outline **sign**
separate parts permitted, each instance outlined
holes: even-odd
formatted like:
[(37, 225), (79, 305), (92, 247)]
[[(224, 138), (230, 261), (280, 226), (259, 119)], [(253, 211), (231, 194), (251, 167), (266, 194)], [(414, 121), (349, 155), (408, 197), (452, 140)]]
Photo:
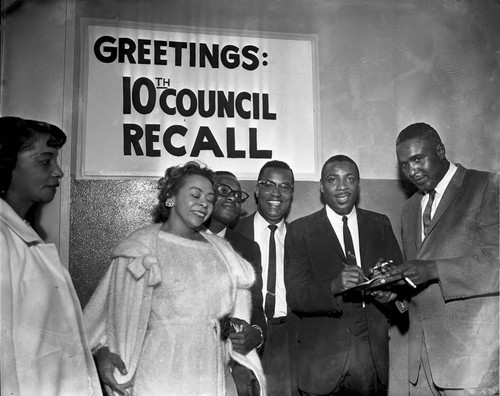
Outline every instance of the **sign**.
[(255, 179), (260, 168), (267, 161), (276, 159), (288, 162), (299, 180), (318, 180), (316, 70), (316, 42), (313, 36), (276, 37), (270, 34), (253, 35), (224, 31), (204, 31), (168, 26), (143, 26), (87, 20), (83, 25), (81, 104), (79, 126), (79, 178), (161, 176), (167, 167), (193, 160), (201, 161), (214, 170), (230, 170), (242, 179)]

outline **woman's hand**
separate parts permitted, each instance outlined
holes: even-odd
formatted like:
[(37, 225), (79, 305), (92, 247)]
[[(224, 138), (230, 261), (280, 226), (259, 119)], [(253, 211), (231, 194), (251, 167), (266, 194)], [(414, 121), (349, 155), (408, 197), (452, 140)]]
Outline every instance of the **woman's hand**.
[(113, 374), (115, 369), (118, 369), (123, 376), (128, 373), (125, 365), (120, 356), (109, 351), (109, 347), (105, 346), (97, 350), (94, 354), (97, 369), (100, 379), (104, 386), (105, 392), (107, 396), (114, 396), (114, 391), (120, 395), (124, 395), (128, 396), (126, 389), (130, 387), (130, 382), (123, 384), (118, 384)]

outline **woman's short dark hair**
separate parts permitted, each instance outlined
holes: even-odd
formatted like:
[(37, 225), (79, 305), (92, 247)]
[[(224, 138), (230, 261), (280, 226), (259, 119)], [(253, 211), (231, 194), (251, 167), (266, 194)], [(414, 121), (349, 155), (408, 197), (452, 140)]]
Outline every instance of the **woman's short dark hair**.
[(40, 135), (46, 134), (51, 135), (46, 144), (52, 148), (60, 149), (66, 141), (66, 136), (60, 128), (54, 125), (44, 122), (32, 120), (28, 120), (17, 117), (5, 116), (7, 117), (0, 117), (0, 197), (4, 198), (7, 191), (11, 183), (12, 173), (16, 165), (18, 153), (24, 151), (29, 150), (37, 140)]
[(153, 223), (161, 223), (167, 221), (171, 209), (165, 206), (167, 199), (175, 195), (179, 189), (183, 186), (185, 181), (188, 176), (199, 175), (208, 179), (212, 185), (215, 192), (215, 175), (213, 171), (204, 164), (193, 161), (189, 161), (183, 165), (173, 166), (166, 169), (164, 177), (160, 178), (158, 182), (158, 202), (153, 211)]

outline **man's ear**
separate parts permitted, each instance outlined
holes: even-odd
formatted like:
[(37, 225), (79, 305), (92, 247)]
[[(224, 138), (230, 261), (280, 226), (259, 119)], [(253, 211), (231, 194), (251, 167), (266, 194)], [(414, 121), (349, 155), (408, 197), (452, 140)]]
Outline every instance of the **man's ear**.
[(259, 198), (259, 188), (257, 184), (254, 188), (254, 194), (256, 198)]
[(439, 143), (436, 149), (437, 151), (438, 156), (441, 160), (446, 158), (446, 152), (445, 147), (443, 143)]
[(324, 193), (323, 184), (322, 185), (322, 180), (320, 180), (320, 192), (323, 193)]

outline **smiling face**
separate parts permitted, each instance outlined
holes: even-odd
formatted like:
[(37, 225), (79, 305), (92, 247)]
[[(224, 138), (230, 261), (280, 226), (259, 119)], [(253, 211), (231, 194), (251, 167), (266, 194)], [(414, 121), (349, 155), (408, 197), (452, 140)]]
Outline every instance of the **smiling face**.
[(59, 185), (60, 178), (63, 176), (63, 172), (57, 163), (58, 149), (47, 146), (47, 142), (50, 138), (50, 134), (40, 134), (29, 148), (18, 153), (17, 158), (16, 165), (12, 173), (12, 177), (11, 182), (5, 196), (6, 200), (22, 218), (33, 204), (51, 202)]
[(359, 177), (354, 163), (343, 161), (335, 161), (326, 165), (322, 174), (320, 189), (324, 196), (326, 204), (339, 215), (345, 215), (349, 214), (356, 203), (359, 195)]
[(443, 143), (435, 144), (430, 139), (420, 138), (416, 138), (402, 142), (397, 145), (396, 151), (399, 164), (403, 173), (417, 188), (425, 193), (435, 188), (448, 170), (449, 164), (445, 157), (445, 149)]
[(285, 184), (293, 187), (294, 182), (292, 172), (286, 169), (276, 168), (265, 168), (260, 177), (260, 181), (269, 181), (274, 183), (276, 187), (268, 189), (264, 184), (258, 184), (255, 188), (255, 193), (258, 200), (258, 211), (265, 220), (272, 224), (277, 224), (286, 216), (291, 204), (293, 196), (293, 189), (288, 192), (282, 191), (278, 186)]
[(167, 221), (173, 233), (183, 235), (191, 231), (198, 229), (208, 218), (212, 213), (215, 197), (213, 186), (207, 178), (199, 175), (191, 175), (186, 177), (183, 184), (172, 198), (174, 206), (171, 208), (169, 217)]

